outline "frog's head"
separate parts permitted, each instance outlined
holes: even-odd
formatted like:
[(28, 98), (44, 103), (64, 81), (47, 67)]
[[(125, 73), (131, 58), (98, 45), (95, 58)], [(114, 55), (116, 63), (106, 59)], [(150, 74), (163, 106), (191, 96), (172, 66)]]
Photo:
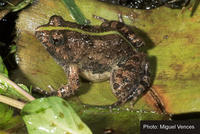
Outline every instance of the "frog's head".
[(65, 41), (65, 37), (64, 36), (63, 31), (57, 30), (39, 30), (38, 32), (37, 30), (35, 34), (37, 39), (42, 43), (45, 48), (59, 47), (60, 46), (64, 45)]
[(44, 25), (40, 26), (36, 29), (35, 35), (38, 40), (44, 45), (44, 47), (48, 49), (54, 47), (52, 48), (60, 46), (64, 44), (65, 40), (62, 28), (63, 28), (64, 19), (63, 21), (62, 17), (54, 15), (50, 18), (48, 23)]
[(35, 35), (36, 37), (42, 44), (53, 57), (58, 59), (64, 55), (65, 55), (64, 51), (65, 43), (66, 35), (63, 30), (62, 24), (64, 20), (61, 17), (57, 16), (52, 16), (47, 24), (40, 26), (36, 29)]

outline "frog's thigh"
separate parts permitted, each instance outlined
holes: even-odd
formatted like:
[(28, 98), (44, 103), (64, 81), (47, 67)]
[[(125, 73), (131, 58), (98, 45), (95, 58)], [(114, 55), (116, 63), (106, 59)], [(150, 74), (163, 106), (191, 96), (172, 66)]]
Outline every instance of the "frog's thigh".
[[(128, 70), (124, 64), (124, 67), (121, 67), (117, 69), (113, 69), (112, 73), (111, 74), (110, 82), (111, 82), (112, 91), (116, 97), (117, 97), (119, 102), (125, 103), (128, 100), (133, 99), (135, 102), (139, 96), (144, 92), (145, 88), (145, 86), (141, 84), (139, 79), (136, 73), (129, 68)], [(134, 66), (133, 67), (134, 69)]]
[(66, 96), (68, 97), (75, 94), (75, 91), (78, 90), (79, 86), (80, 87), (79, 70), (77, 66), (78, 65), (70, 65), (68, 69), (67, 70), (68, 84), (61, 87), (58, 91), (58, 96), (62, 97), (66, 97)]

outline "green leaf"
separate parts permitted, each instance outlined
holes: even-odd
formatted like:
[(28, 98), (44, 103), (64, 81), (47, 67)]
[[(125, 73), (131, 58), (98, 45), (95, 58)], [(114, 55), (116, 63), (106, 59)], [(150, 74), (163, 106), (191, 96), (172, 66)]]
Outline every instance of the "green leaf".
[(63, 2), (69, 10), (72, 16), (73, 16), (77, 23), (84, 25), (90, 24), (89, 23), (89, 22), (82, 13), (78, 6), (76, 5), (74, 0), (62, 0)]
[(28, 104), (24, 106), (23, 110), (22, 111), (23, 118), (27, 127), (29, 134), (39, 134), (37, 133), (44, 134), (52, 133), (57, 134), (65, 133), (68, 134), (92, 134), (92, 133), (88, 127), (84, 124), (68, 103), (64, 100), (58, 97), (51, 97), (47, 98), (43, 98), (35, 100)]
[(12, 117), (13, 113), (13, 110), (7, 105), (0, 103), (0, 127), (3, 123), (4, 124), (9, 121)]
[(2, 57), (0, 55), (0, 73), (7, 77), (8, 77), (8, 71), (5, 65), (4, 65)]

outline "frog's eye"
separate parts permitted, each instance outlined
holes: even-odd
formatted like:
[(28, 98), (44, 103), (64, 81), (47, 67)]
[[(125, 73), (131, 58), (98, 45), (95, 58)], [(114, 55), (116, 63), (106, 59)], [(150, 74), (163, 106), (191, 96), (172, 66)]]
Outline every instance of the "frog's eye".
[(62, 24), (64, 20), (63, 21), (62, 17), (54, 15), (54, 16), (51, 17), (48, 24), (54, 26), (62, 26)]
[(58, 32), (53, 32), (51, 37), (50, 40), (51, 43), (56, 46), (59, 46), (64, 44), (64, 38), (62, 33)]

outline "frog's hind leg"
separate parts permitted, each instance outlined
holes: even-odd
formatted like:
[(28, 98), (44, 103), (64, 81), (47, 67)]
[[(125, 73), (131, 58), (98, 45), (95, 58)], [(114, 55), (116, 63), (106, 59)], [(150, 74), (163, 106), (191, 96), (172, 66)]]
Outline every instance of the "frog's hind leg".
[(124, 23), (123, 22), (122, 15), (120, 14), (118, 15), (119, 21), (115, 21), (115, 20), (110, 21), (101, 17), (93, 15), (93, 17), (97, 19), (102, 21), (103, 23), (101, 24), (101, 28), (106, 30), (110, 30), (117, 31), (125, 38), (136, 48), (138, 48), (145, 45), (144, 41), (139, 37), (136, 35), (132, 28)]
[[(99, 16), (93, 15), (93, 18), (97, 19), (103, 22), (107, 22), (108, 23), (110, 21), (104, 18)], [(118, 17), (119, 22), (124, 23), (123, 18), (121, 12), (120, 14), (119, 12)]]
[(126, 63), (122, 65), (118, 68), (117, 69), (113, 69), (110, 80), (113, 93), (118, 98), (118, 102), (116, 104), (124, 103), (131, 99), (135, 102), (139, 96), (141, 96), (150, 86), (150, 75), (148, 67), (148, 63), (143, 63), (142, 68), (139, 64), (135, 64), (133, 60), (135, 59), (131, 59), (131, 60), (126, 61)]
[(120, 14), (119, 12), (118, 17), (119, 22), (124, 23), (124, 22), (121, 12)]

